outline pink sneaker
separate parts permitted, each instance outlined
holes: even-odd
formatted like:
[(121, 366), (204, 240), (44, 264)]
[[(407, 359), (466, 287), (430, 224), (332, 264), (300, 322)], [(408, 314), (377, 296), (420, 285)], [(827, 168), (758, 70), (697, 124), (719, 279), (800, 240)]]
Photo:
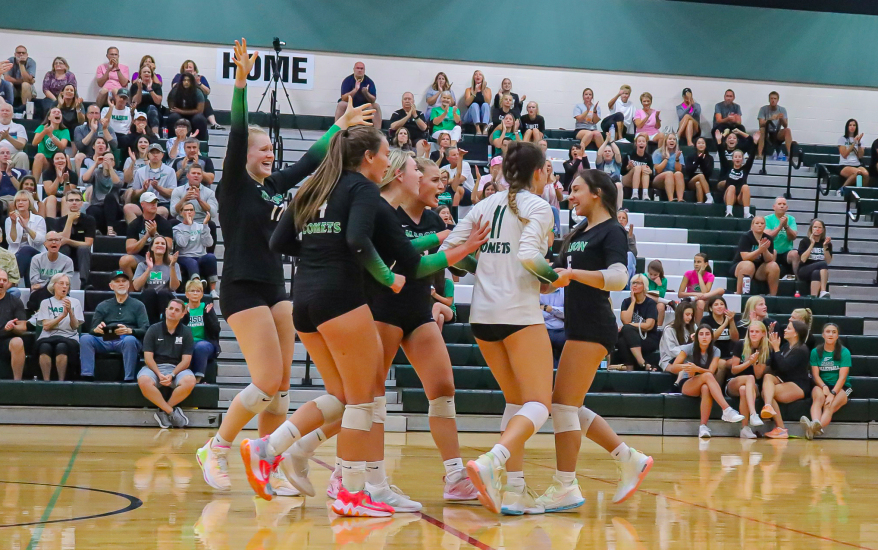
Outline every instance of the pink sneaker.
[(479, 493), (471, 481), (469, 477), (464, 477), (456, 482), (449, 482), (445, 477), (444, 500), (449, 501), (464, 501), (477, 500)]
[(342, 480), (341, 475), (337, 476), (333, 472), (326, 492), (328, 497), (332, 499), (337, 499), (338, 497), (339, 491), (342, 487)]

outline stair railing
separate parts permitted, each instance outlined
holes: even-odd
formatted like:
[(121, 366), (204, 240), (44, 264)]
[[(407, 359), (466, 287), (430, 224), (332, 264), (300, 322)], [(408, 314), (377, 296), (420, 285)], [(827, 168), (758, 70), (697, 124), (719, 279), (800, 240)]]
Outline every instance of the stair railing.
[(804, 154), (802, 149), (797, 142), (793, 141), (791, 144), (789, 153), (788, 162), (787, 189), (784, 195), (787, 200), (792, 199), (791, 190), (791, 186), (792, 172), (794, 169), (798, 170), (802, 166)]
[[(861, 216), (860, 209), (860, 197), (856, 190), (852, 188), (845, 190), (846, 200), (845, 227), (843, 245), (841, 251), (843, 253), (849, 253), (848, 243), (850, 222), (858, 222)], [(855, 212), (852, 206), (852, 202), (855, 208)]]

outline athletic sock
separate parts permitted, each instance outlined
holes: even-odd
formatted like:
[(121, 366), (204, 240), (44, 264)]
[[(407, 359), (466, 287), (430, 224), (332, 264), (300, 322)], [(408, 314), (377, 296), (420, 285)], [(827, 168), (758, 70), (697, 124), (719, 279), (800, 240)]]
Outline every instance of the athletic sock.
[(733, 213), (733, 205), (726, 205), (726, 213), (730, 215)]
[(233, 442), (227, 441), (224, 439), (218, 434), (216, 434), (213, 439), (213, 445), (211, 446), (231, 447), (231, 446)]
[(299, 439), (294, 443), (293, 447), (298, 454), (311, 456), (321, 444), (327, 439), (321, 428), (318, 428)]
[(337, 477), (341, 476), (342, 470), (342, 462), (343, 462), (339, 457), (335, 457), (335, 466), (332, 475), (332, 477)]
[(366, 465), (366, 461), (342, 461), (342, 484), (347, 491), (354, 493), (362, 491), (365, 487)]
[(523, 471), (519, 471), (515, 472), (507, 472), (507, 484), (513, 489), (517, 492), (522, 492), (526, 486)]
[(446, 474), (446, 481), (454, 483), (465, 477), (463, 462), (461, 458), (455, 458), (443, 462), (444, 463)]
[(376, 486), (381, 485), (385, 482), (386, 478), (385, 465), (384, 460), (378, 461), (369, 461), (365, 463), (365, 479), (366, 483)]
[(301, 437), (299, 429), (289, 421), (286, 421), (268, 437), (267, 451), (276, 457), (286, 451), (295, 441)]
[(510, 456), (509, 450), (504, 446), (498, 443), (492, 448), (491, 453), (493, 454), (495, 466), (500, 467), (504, 467)]
[(630, 457), (630, 448), (625, 443), (621, 443), (620, 445), (611, 452), (611, 456), (618, 461), (623, 462), (627, 461)]
[(639, 199), (640, 195), (640, 190), (638, 189), (633, 189), (632, 192), (632, 199)]
[(568, 486), (573, 484), (576, 478), (576, 472), (567, 472), (556, 470), (555, 478), (559, 481), (565, 486)]

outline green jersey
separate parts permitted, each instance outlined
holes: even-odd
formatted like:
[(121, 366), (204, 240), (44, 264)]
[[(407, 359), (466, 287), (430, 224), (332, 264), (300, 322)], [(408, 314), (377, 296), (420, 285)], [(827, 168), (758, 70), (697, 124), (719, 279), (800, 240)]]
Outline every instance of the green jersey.
[(205, 340), (205, 331), (204, 316), (205, 304), (201, 303), (197, 308), (189, 309), (189, 321), (188, 325), (190, 329), (195, 342)]
[[(818, 349), (816, 348), (811, 352), (810, 361), (811, 366), (818, 367), (821, 380), (830, 387), (834, 387), (838, 381), (840, 369), (845, 367), (849, 368), (853, 365), (850, 352), (847, 348), (842, 347), (841, 352), (841, 359), (837, 361), (833, 359), (834, 352), (827, 351), (823, 351), (822, 356), (818, 356)], [(844, 388), (850, 388), (850, 383), (846, 379)]]
[(648, 278), (648, 285), (647, 292), (658, 292), (660, 298), (664, 298), (667, 291), (668, 282), (666, 278), (661, 278), (661, 285), (656, 284), (653, 280), (649, 278), (647, 274), (642, 274)]
[[(793, 249), (793, 242), (788, 239), (786, 229), (778, 232), (773, 241), (775, 251), (779, 254), (784, 254)], [(766, 230), (775, 230), (780, 226), (780, 219), (773, 213), (765, 217), (766, 226)], [(787, 214), (787, 224), (790, 230), (797, 233), (797, 227), (795, 219), (792, 215)]]

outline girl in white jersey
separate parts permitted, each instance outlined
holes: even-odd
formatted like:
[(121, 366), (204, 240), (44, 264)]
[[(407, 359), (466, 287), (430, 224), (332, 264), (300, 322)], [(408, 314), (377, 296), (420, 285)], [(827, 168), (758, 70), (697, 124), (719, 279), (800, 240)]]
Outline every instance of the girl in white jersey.
[[(447, 249), (463, 244), (471, 233), (473, 226), (488, 221), (492, 225), (488, 242), (482, 245), (476, 270), (470, 317), (473, 334), (486, 361), (504, 394), (508, 406), (501, 427), (501, 440), (492, 450), (467, 464), (468, 475), (480, 492), (479, 499), (490, 511), (513, 515), (544, 512), (524, 482), (522, 469), (524, 444), (548, 419), (551, 400), (553, 363), (551, 346), (539, 305), (540, 286), (558, 280), (558, 276), (544, 258), (548, 248), (548, 237), (554, 225), (551, 207), (540, 197), (549, 176), (544, 153), (534, 143), (512, 142), (508, 147), (503, 164), (503, 175), (510, 189), (492, 195), (479, 202), (457, 226), (440, 248)], [(507, 485), (501, 499), (500, 475), (507, 469)]]

